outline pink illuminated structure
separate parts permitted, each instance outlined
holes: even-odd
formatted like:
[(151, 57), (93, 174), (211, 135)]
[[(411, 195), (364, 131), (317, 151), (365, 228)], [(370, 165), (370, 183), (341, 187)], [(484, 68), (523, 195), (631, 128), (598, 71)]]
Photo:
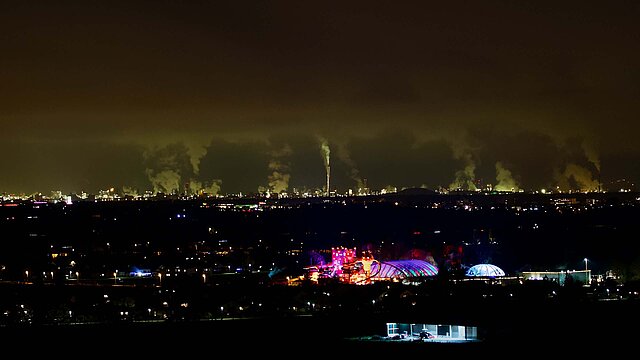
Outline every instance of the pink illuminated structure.
[(364, 252), (360, 258), (356, 257), (356, 248), (337, 247), (332, 249), (332, 261), (327, 264), (320, 264), (312, 266), (306, 268), (308, 277), (313, 281), (317, 281), (322, 278), (336, 278), (342, 282), (354, 284), (370, 284), (375, 281), (399, 281), (407, 278), (428, 277), (437, 275), (439, 269), (433, 264), (423, 260), (400, 260), (381, 262), (375, 259), (370, 252)]

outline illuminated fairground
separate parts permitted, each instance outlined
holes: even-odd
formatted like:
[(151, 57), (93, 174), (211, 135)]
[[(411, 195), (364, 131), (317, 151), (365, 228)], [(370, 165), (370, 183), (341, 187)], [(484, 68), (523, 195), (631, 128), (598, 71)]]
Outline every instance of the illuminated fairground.
[(432, 277), (438, 274), (438, 270), (437, 266), (427, 261), (414, 259), (410, 260), (378, 261), (368, 252), (364, 251), (360, 257), (357, 256), (356, 248), (337, 247), (332, 249), (332, 259), (330, 263), (319, 263), (305, 268), (306, 272), (306, 278), (314, 282), (318, 282), (322, 279), (338, 279), (340, 282), (359, 285), (368, 284), (379, 281), (390, 281), (399, 282), (407, 279)]

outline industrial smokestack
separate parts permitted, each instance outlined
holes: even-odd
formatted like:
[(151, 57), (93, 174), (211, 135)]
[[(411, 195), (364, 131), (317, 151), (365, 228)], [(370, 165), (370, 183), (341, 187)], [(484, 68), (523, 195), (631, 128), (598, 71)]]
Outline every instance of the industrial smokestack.
[(330, 150), (329, 145), (326, 139), (322, 138), (320, 138), (321, 144), (321, 153), (323, 158), (324, 164), (326, 171), (326, 196), (330, 196)]
[(330, 166), (331, 165), (327, 164), (326, 169), (326, 192), (327, 196), (330, 196)]

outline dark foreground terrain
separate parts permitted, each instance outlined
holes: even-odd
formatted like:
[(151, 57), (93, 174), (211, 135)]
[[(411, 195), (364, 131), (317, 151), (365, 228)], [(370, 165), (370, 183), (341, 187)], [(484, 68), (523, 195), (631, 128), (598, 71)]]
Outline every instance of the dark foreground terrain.
[[(245, 358), (249, 356), (281, 356), (287, 358), (325, 358), (343, 354), (366, 356), (434, 355), (467, 356), (489, 355), (515, 357), (574, 355), (600, 352), (613, 354), (635, 349), (638, 343), (634, 327), (640, 317), (640, 304), (633, 302), (601, 302), (554, 305), (547, 307), (520, 307), (476, 309), (467, 313), (481, 313), (477, 318), (482, 341), (475, 343), (453, 344), (413, 342), (383, 339), (386, 334), (385, 320), (378, 315), (275, 317), (178, 322), (137, 322), (102, 324), (12, 326), (0, 328), (0, 336), (5, 350), (19, 350), (27, 354), (44, 348), (59, 354), (80, 352), (86, 356), (166, 356), (172, 354), (181, 357), (204, 356), (214, 358), (231, 353), (233, 358)], [(378, 340), (363, 340), (375, 336)]]

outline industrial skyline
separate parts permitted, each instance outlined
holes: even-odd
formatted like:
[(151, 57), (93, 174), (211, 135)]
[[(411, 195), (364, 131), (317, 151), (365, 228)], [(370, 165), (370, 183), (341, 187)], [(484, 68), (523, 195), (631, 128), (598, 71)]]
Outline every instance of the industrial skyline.
[(583, 190), (631, 188), (640, 178), (640, 150), (636, 144), (638, 109), (638, 4), (625, 1), (612, 3), (576, 2), (521, 4), (487, 1), (477, 4), (406, 2), (395, 5), (364, 2), (306, 4), (284, 1), (253, 4), (218, 2), (65, 2), (0, 4), (0, 79), (0, 126), (3, 132), (0, 193), (29, 193), (59, 190), (67, 193), (115, 188), (121, 191), (180, 191), (186, 186), (211, 193), (288, 192), (296, 189), (335, 189), (342, 192), (367, 186), (374, 189), (389, 187), (463, 188), (542, 189)]

